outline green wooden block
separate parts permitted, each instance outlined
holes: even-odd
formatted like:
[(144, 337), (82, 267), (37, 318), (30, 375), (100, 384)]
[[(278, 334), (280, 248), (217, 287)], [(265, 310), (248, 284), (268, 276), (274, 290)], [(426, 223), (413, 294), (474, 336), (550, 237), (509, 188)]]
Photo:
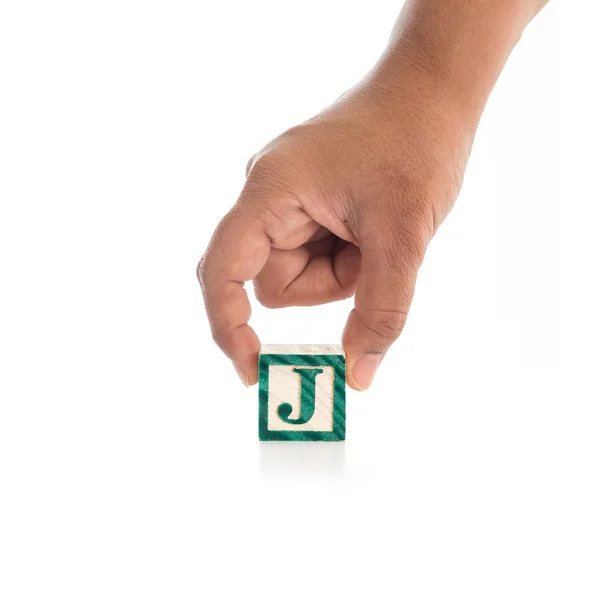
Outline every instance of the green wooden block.
[(259, 439), (265, 441), (274, 440), (283, 441), (337, 441), (345, 439), (345, 356), (340, 345), (264, 345), (259, 356)]

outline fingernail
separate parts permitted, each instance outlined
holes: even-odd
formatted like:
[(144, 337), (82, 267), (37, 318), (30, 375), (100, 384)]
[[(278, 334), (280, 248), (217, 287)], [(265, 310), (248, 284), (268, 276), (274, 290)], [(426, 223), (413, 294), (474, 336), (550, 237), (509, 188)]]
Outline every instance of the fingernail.
[(361, 391), (366, 389), (370, 386), (382, 359), (382, 355), (370, 354), (366, 354), (359, 358), (355, 364), (352, 373), (352, 379), (356, 387)]
[(247, 375), (243, 369), (238, 364), (234, 363), (233, 364), (235, 370), (245, 387), (249, 387), (249, 380)]

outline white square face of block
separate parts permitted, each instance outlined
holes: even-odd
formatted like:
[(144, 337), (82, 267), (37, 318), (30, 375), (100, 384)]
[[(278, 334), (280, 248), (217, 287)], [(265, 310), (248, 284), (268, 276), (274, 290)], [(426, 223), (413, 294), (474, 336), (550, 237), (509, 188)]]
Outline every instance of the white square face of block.
[[(303, 424), (288, 423), (282, 420), (277, 412), (280, 405), (288, 402), (292, 407), (291, 419), (297, 419), (300, 414), (300, 403), (301, 383), (299, 374), (294, 372), (295, 365), (269, 365), (268, 410), (267, 428), (272, 431), (333, 431), (334, 385), (334, 370), (332, 366), (312, 367), (323, 370), (315, 379), (315, 411), (310, 420)], [(302, 369), (311, 368), (303, 365)]]

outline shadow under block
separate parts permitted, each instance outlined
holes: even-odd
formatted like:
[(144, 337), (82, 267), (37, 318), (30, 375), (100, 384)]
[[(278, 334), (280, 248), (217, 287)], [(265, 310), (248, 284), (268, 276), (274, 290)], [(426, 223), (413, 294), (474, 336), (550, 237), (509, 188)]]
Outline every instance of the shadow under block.
[(345, 439), (345, 386), (346, 382), (345, 357), (341, 345), (263, 345), (259, 357), (259, 439), (265, 441), (339, 441)]

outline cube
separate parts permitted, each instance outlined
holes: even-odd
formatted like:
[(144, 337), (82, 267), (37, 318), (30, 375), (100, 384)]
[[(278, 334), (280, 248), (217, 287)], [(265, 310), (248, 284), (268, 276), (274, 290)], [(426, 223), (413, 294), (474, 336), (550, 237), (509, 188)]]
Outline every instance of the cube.
[(259, 357), (259, 439), (263, 441), (339, 441), (345, 439), (345, 357), (341, 345), (263, 345)]

